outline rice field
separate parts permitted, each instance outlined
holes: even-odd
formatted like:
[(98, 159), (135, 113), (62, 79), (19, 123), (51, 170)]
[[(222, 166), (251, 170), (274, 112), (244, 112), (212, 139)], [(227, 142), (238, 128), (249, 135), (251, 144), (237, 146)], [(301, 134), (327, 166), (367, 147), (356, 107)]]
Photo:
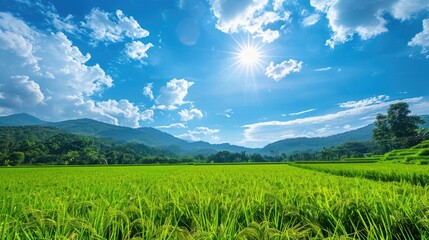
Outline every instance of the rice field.
[(365, 178), (378, 181), (385, 181), (408, 182), (412, 184), (425, 186), (429, 185), (429, 165), (400, 164), (380, 162), (376, 162), (372, 163), (341, 163), (337, 164), (333, 163), (327, 164), (296, 164), (295, 166), (316, 171), (328, 173), (341, 176)]
[[(373, 181), (361, 176), (345, 177), (283, 164), (266, 164), (262, 165), (190, 165), (154, 166), (59, 167), (29, 168), (0, 168), (0, 239), (311, 239), (429, 239), (429, 186), (405, 181)], [(419, 165), (403, 171), (429, 175), (426, 168), (422, 173)], [(342, 164), (357, 169), (359, 165)], [(386, 165), (370, 165), (375, 169)]]

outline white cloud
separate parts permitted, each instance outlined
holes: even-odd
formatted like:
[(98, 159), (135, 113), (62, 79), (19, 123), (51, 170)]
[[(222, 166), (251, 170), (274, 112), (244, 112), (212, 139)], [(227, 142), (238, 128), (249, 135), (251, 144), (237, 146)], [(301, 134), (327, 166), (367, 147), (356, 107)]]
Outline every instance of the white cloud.
[(83, 103), (79, 106), (84, 109), (86, 105), (88, 109), (87, 114), (97, 120), (108, 122), (117, 125), (121, 125), (133, 127), (138, 127), (140, 126), (139, 122), (142, 121), (153, 120), (154, 111), (151, 109), (147, 109), (143, 112), (136, 106), (132, 103), (125, 99), (121, 99), (120, 101), (113, 100), (108, 100), (106, 101), (96, 102), (92, 100), (87, 101)]
[(156, 98), (157, 108), (163, 110), (174, 110), (178, 108), (178, 106), (191, 102), (184, 101), (184, 99), (188, 93), (188, 88), (192, 86), (195, 83), (182, 79), (177, 79), (175, 78), (167, 82), (166, 86), (163, 86), (160, 91), (160, 95)]
[[(247, 146), (260, 147), (272, 142), (287, 138), (304, 137), (315, 137), (326, 136), (340, 133), (342, 130), (341, 126), (351, 125), (348, 130), (355, 128), (364, 126), (373, 122), (377, 113), (385, 113), (390, 104), (396, 103), (402, 101), (406, 102), (410, 104), (410, 109), (414, 109), (414, 106), (420, 105), (425, 102), (427, 107), (428, 102), (426, 101), (422, 101), (423, 97), (418, 97), (414, 98), (411, 98), (399, 100), (395, 100), (384, 102), (380, 102), (369, 105), (362, 105), (333, 113), (317, 116), (303, 118), (287, 121), (273, 121), (261, 122), (245, 125), (244, 126), (244, 138), (241, 143)], [(426, 107), (425, 111), (427, 114), (429, 110)]]
[(327, 71), (331, 70), (331, 67), (323, 67), (325, 68), (320, 68), (313, 70), (317, 72), (323, 71)]
[(184, 109), (180, 111), (179, 112), (180, 117), (181, 115), (181, 120), (184, 121), (189, 121), (195, 118), (199, 118), (199, 119), (203, 117), (203, 114), (200, 109), (194, 108), (190, 109)]
[(33, 107), (33, 106), (44, 103), (45, 98), (43, 93), (41, 92), (40, 87), (35, 81), (29, 80), (29, 76), (11, 76), (9, 80), (1, 83), (0, 86), (0, 94), (1, 96), (0, 101), (0, 105), (12, 108), (16, 106), (24, 107), (29, 106)]
[(270, 24), (277, 22), (285, 22), (289, 21), (290, 13), (281, 9), (282, 3), (278, 0), (273, 6), (273, 11), (267, 9), (269, 1), (267, 0), (210, 0), (211, 9), (217, 20), (216, 28), (226, 33), (234, 33), (240, 31), (248, 32), (254, 37), (261, 38), (263, 42), (272, 42), (280, 36), (278, 29), (281, 27), (274, 29)]
[(215, 134), (220, 132), (220, 130), (218, 129), (211, 129), (207, 127), (197, 127), (193, 129), (195, 130), (189, 130), (185, 133), (176, 136), (176, 137), (187, 140), (194, 141), (211, 141), (209, 142), (218, 141), (219, 137)]
[(64, 18), (60, 17), (56, 10), (52, 12), (48, 12), (47, 15), (51, 20), (52, 25), (56, 28), (57, 31), (67, 32), (68, 33), (73, 34), (81, 32), (81, 31), (76, 25), (73, 21), (73, 16), (70, 14), (69, 14)]
[(390, 11), (393, 16), (397, 19), (403, 20), (407, 20), (411, 18), (419, 12), (424, 10), (428, 10), (429, 8), (429, 1), (425, 0), (398, 0), (400, 1), (395, 1)]
[(320, 15), (316, 13), (315, 13), (303, 19), (302, 23), (305, 27), (314, 25), (315, 24), (320, 20)]
[(276, 11), (280, 11), (284, 10), (283, 4), (288, 0), (274, 0), (273, 3), (273, 9)]
[(318, 109), (313, 109), (315, 108), (311, 109), (310, 109), (294, 113), (290, 113), (289, 115), (291, 116), (295, 116), (300, 115), (311, 112), (316, 110)]
[(384, 15), (387, 13), (400, 20), (407, 20), (417, 13), (429, 9), (429, 2), (426, 0), (418, 0), (414, 1), (404, 0), (362, 0), (357, 2), (352, 0), (311, 0), (310, 3), (315, 9), (326, 14), (330, 27), (333, 32), (330, 39), (326, 40), (326, 44), (332, 48), (339, 44), (344, 43), (352, 39), (355, 34), (359, 35), (362, 40), (366, 40), (388, 31), (387, 26), (387, 21)]
[(420, 47), (422, 48), (421, 53), (424, 54), (428, 54), (426, 57), (429, 58), (429, 53), (428, 55), (429, 41), (429, 19), (424, 19), (423, 22), (423, 28), (422, 32), (419, 33), (414, 36), (408, 43), (409, 46), (414, 47)]
[(217, 115), (220, 115), (228, 118), (232, 117), (233, 113), (234, 115), (233, 109), (227, 109), (225, 110), (223, 112), (215, 114)]
[(0, 49), (11, 51), (15, 54), (20, 57), (24, 60), (24, 64), (32, 65), (36, 71), (40, 67), (37, 65), (38, 59), (33, 53), (33, 42), (35, 42), (35, 38), (37, 38), (40, 36), (38, 32), (34, 31), (26, 24), (9, 13), (0, 12)]
[(86, 22), (82, 23), (83, 26), (91, 31), (90, 35), (97, 41), (109, 42), (118, 42), (123, 41), (124, 37), (125, 36), (132, 39), (138, 39), (148, 37), (150, 32), (142, 28), (136, 20), (132, 17), (126, 17), (121, 10), (117, 10), (115, 14), (108, 13), (98, 8), (93, 8), (89, 14), (84, 17)]
[(187, 128), (187, 126), (183, 123), (174, 123), (169, 125), (163, 126), (156, 126), (156, 128), (163, 129), (174, 129)]
[(275, 40), (280, 37), (280, 35), (279, 31), (275, 30), (267, 29), (269, 30), (262, 31), (256, 34), (255, 36), (260, 37), (264, 43), (270, 43), (274, 41)]
[(147, 96), (148, 97), (152, 100), (154, 99), (154, 96), (152, 91), (153, 85), (153, 83), (149, 83), (144, 87), (143, 91), (143, 95)]
[(281, 62), (281, 63), (276, 65), (275, 66), (273, 62), (270, 62), (270, 64), (266, 69), (265, 75), (272, 78), (276, 81), (278, 81), (283, 78), (287, 75), (292, 73), (293, 72), (300, 72), (303, 62), (292, 59), (289, 59), (289, 60)]
[(389, 96), (383, 95), (379, 95), (379, 96), (368, 98), (357, 101), (349, 101), (337, 104), (342, 108), (358, 108), (375, 104), (377, 104), (388, 101), (390, 98)]
[(2, 98), (0, 102), (0, 114), (8, 114), (20, 112), (26, 112), (48, 120), (54, 121), (80, 117), (89, 117), (110, 123), (131, 126), (138, 126), (138, 121), (149, 120), (153, 117), (153, 109), (142, 110), (126, 99), (118, 100), (108, 100), (100, 102), (95, 101), (91, 97), (100, 95), (105, 89), (113, 86), (113, 79), (97, 64), (91, 65), (87, 64), (92, 55), (84, 54), (61, 32), (48, 34), (28, 26), (25, 22), (9, 13), (0, 12), (0, 70), (0, 90)]
[(147, 53), (146, 53), (149, 49), (149, 48), (153, 47), (153, 44), (151, 43), (145, 44), (140, 41), (134, 41), (130, 43), (127, 43), (125, 47), (126, 47), (125, 51), (128, 57), (134, 60), (138, 60), (142, 62), (144, 64), (143, 59), (148, 57)]

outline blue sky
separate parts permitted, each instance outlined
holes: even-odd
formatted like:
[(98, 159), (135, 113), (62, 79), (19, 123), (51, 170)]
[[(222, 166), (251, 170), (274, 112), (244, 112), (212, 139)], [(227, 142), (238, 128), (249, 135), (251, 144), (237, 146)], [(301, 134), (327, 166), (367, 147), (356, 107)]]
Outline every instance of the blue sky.
[(385, 111), (390, 104), (400, 101), (407, 101), (414, 114), (429, 114), (429, 0), (364, 0), (360, 1), (340, 0), (299, 1), (295, 0), (145, 0), (104, 1), (88, 0), (65, 1), (23, 0), (0, 0), (0, 116), (24, 112), (49, 121), (83, 118), (90, 118), (117, 125), (133, 127), (153, 127), (184, 139), (194, 141), (202, 140), (214, 143), (226, 142), (249, 147), (260, 147), (283, 138), (326, 136), (358, 128), (373, 122), (376, 114)]

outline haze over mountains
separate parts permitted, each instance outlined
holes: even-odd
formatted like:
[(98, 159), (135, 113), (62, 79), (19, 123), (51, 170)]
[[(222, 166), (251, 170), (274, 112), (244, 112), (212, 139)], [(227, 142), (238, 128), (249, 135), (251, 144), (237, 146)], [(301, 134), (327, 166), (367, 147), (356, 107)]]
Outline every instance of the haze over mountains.
[[(46, 122), (24, 113), (0, 117), (0, 126), (18, 126), (35, 125), (56, 127), (74, 134), (82, 135), (86, 135), (110, 139), (121, 142), (137, 142), (148, 146), (166, 149), (180, 155), (207, 155), (222, 151), (240, 152), (245, 151), (248, 153), (259, 153), (269, 155), (275, 155), (285, 153), (290, 153), (295, 151), (314, 150), (319, 150), (324, 147), (328, 147), (351, 141), (368, 141), (372, 140), (372, 130), (374, 127), (372, 124), (365, 127), (332, 136), (311, 138), (296, 138), (281, 140), (267, 145), (260, 149), (255, 149), (232, 145), (227, 143), (221, 144), (211, 144), (203, 141), (195, 142), (189, 142), (173, 136), (169, 134), (153, 128), (148, 127), (136, 128), (123, 127), (100, 122), (90, 119), (84, 119), (70, 120), (59, 122)], [(423, 127), (429, 127), (429, 115), (424, 115), (423, 117), (426, 123)]]

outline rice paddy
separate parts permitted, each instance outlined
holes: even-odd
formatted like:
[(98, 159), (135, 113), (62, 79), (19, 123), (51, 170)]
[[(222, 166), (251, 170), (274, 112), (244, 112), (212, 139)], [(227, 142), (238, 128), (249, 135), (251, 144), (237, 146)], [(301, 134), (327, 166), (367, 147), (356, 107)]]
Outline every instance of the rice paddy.
[[(429, 188), (427, 184), (418, 184), (405, 180), (397, 181), (371, 180), (360, 174), (346, 177), (320, 171), (320, 166), (315, 170), (282, 164), (246, 165), (185, 165), (163, 166), (118, 166), (15, 168), (0, 168), (0, 239), (310, 239), (339, 238), (348, 239), (429, 239)], [(403, 176), (410, 174), (429, 175), (427, 166), (414, 165), (402, 169)], [(396, 168), (394, 164), (372, 164), (371, 168), (385, 172), (387, 168)], [(343, 164), (344, 168), (348, 166), (354, 171), (358, 171), (360, 165), (363, 172), (371, 164)], [(340, 166), (325, 164), (325, 167), (339, 168)]]

